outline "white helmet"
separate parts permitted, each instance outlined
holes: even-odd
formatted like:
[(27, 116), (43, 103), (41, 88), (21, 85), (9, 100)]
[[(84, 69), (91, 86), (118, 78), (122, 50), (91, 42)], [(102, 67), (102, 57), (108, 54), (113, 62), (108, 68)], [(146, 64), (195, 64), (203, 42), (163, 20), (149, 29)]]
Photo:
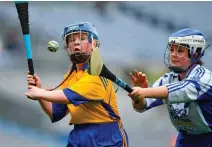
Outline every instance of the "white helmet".
[[(180, 73), (184, 72), (189, 69), (192, 65), (196, 64), (204, 54), (206, 43), (202, 33), (198, 30), (193, 28), (186, 28), (173, 33), (169, 36), (169, 39), (168, 43), (164, 56), (164, 62), (167, 67), (171, 70), (176, 73)], [(188, 67), (179, 66), (175, 66), (171, 63), (170, 56), (170, 51), (171, 47), (173, 44), (176, 45), (180, 46), (184, 46), (185, 47), (189, 50), (189, 58), (191, 61), (191, 65)], [(196, 52), (199, 55), (195, 56)]]

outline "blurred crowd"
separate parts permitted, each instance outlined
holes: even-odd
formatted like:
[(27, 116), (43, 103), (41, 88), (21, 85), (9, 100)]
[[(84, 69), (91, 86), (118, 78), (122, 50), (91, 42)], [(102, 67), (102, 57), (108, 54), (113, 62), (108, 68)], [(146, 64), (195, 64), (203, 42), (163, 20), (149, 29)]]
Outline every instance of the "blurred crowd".
[(0, 64), (1, 68), (11, 67), (15, 67), (18, 66), (18, 65), (23, 58), (24, 60), (25, 54), (25, 50), (22, 44), (23, 40), (23, 37), (18, 35), (16, 26), (13, 28), (8, 28), (6, 32), (4, 34), (0, 34), (0, 60), (1, 60)]

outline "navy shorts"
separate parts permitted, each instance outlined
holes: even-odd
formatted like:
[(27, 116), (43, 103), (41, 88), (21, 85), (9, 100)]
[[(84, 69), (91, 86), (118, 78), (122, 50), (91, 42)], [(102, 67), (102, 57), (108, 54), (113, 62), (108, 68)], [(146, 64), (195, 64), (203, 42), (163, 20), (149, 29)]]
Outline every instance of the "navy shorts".
[(93, 124), (86, 124), (74, 125), (74, 129), (70, 132), (68, 140), (68, 143), (66, 147), (128, 147), (128, 138), (126, 133), (123, 128), (121, 124), (116, 122), (112, 122), (114, 123)]
[(195, 135), (188, 134), (183, 132), (179, 132), (176, 142), (176, 143), (175, 147), (212, 147), (212, 133), (203, 134)]

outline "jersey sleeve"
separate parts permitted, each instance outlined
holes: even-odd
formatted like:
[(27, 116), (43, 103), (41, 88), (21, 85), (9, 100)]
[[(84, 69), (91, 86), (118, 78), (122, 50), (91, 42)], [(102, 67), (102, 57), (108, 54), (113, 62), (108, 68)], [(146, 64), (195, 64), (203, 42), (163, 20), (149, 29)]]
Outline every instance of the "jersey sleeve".
[[(65, 117), (67, 113), (68, 109), (66, 104), (62, 104), (52, 103), (52, 121), (51, 119), (52, 123), (53, 123), (58, 121)], [(59, 89), (63, 89), (64, 85), (61, 85)], [(68, 73), (63, 77), (66, 78), (68, 74)]]
[(212, 88), (211, 73), (206, 73), (205, 75), (200, 78), (197, 74), (195, 77), (189, 77), (189, 78), (177, 83), (169, 84), (166, 85), (168, 89), (168, 103), (172, 104), (177, 103), (183, 103), (192, 101), (196, 101), (211, 100), (212, 96)]
[[(138, 112), (143, 112), (157, 106), (164, 104), (164, 102), (160, 99), (146, 98), (145, 97), (146, 103), (146, 104), (144, 108), (145, 109), (140, 110), (136, 109), (134, 110)], [(163, 79), (164, 81), (163, 77), (159, 78), (152, 86), (152, 87), (156, 87), (164, 85), (163, 84)]]
[(99, 76), (95, 76), (87, 75), (81, 79), (76, 83), (72, 85), (68, 86), (70, 87), (68, 88), (63, 89), (63, 91), (67, 98), (70, 102), (71, 103), (76, 106), (80, 104), (86, 103), (89, 102), (99, 102), (104, 101), (105, 93), (106, 95), (106, 90), (104, 86), (101, 81)]
[(53, 115), (52, 116), (52, 121), (51, 119), (52, 123), (53, 123), (58, 121), (65, 117), (68, 110), (68, 109), (66, 104), (62, 104), (52, 103), (52, 111)]

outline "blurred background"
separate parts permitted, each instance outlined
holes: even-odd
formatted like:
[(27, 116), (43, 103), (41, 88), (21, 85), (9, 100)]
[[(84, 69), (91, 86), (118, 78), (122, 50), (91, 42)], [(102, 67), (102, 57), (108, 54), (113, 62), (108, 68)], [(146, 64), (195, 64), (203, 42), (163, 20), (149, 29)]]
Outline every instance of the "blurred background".
[[(147, 74), (150, 85), (161, 76), (167, 70), (163, 62), (163, 56), (167, 43), (169, 34), (180, 29), (187, 27), (195, 27), (203, 32), (208, 43), (212, 43), (212, 32), (211, 28), (212, 24), (211, 14), (212, 10), (212, 2), (132, 2), (97, 2), (29, 2), (30, 27), (34, 65), (36, 73), (41, 79), (44, 88), (51, 88), (55, 86), (63, 79), (63, 75), (67, 72), (70, 63), (65, 51), (63, 51), (61, 35), (65, 26), (71, 23), (79, 21), (88, 21), (94, 24), (97, 28), (101, 43), (101, 54), (106, 65), (112, 71), (130, 84), (128, 73), (136, 69)], [(28, 71), (22, 34), (20, 24), (15, 7), (13, 2), (0, 2), (0, 131), (0, 146), (14, 147), (12, 146), (29, 147), (64, 147), (69, 133), (73, 127), (68, 125), (70, 117), (68, 116), (58, 123), (52, 124), (50, 120), (47, 116), (41, 109), (38, 103), (27, 99), (24, 94), (27, 90), (26, 76)], [(170, 147), (177, 132), (170, 122), (165, 105), (153, 109), (141, 114), (134, 111), (131, 105), (131, 101), (124, 90), (120, 88), (117, 93), (119, 110), (125, 128), (128, 133), (131, 147)], [(50, 40), (54, 40), (60, 43), (60, 49), (56, 53), (52, 53), (47, 50), (47, 44)], [(210, 64), (212, 56), (211, 48), (209, 48), (203, 58), (203, 60), (208, 69), (212, 70), (212, 64)]]

